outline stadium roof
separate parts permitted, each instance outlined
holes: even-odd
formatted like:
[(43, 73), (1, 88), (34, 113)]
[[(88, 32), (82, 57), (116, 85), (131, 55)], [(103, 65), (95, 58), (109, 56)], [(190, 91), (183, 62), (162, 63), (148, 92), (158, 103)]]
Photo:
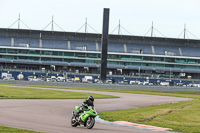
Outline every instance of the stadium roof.
[[(41, 38), (50, 39), (70, 40), (74, 40), (91, 41), (101, 42), (101, 34), (88, 33), (70, 32), (50, 31), (37, 30), (17, 29), (0, 28), (0, 36), (19, 37)], [(188, 39), (171, 38), (155, 37), (140, 36), (120, 35), (116, 35), (110, 34), (109, 37), (109, 42), (126, 43), (146, 44), (153, 45), (161, 45), (183, 46), (196, 47), (200, 47), (200, 40)]]

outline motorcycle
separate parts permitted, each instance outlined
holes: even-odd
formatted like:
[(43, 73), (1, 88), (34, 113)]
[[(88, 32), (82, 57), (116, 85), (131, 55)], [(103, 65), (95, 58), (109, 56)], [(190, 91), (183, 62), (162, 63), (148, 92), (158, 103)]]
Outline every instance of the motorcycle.
[(79, 106), (75, 106), (75, 108), (77, 112), (75, 114), (74, 110), (72, 113), (71, 124), (72, 127), (75, 127), (79, 125), (80, 127), (80, 125), (84, 125), (84, 127), (87, 127), (89, 129), (93, 128), (93, 127), (95, 123), (95, 118), (97, 115), (97, 113), (94, 107), (88, 107), (88, 110), (86, 110), (82, 113), (79, 115), (76, 114), (79, 112)]

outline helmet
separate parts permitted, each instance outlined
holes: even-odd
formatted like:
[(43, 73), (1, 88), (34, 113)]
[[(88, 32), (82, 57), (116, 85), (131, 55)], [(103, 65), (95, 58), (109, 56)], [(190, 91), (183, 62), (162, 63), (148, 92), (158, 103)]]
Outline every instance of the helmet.
[(94, 101), (94, 98), (91, 94), (88, 98), (88, 100)]

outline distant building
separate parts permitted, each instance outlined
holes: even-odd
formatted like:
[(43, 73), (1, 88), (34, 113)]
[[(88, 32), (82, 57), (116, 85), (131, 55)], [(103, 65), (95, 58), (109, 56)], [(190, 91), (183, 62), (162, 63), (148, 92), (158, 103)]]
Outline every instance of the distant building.
[[(69, 32), (57, 32), (33, 30), (9, 29), (2, 29), (0, 31), (0, 68), (20, 69), (33, 70), (31, 69), (39, 70), (43, 69), (47, 70), (64, 71), (62, 70), (73, 72), (79, 71), (79, 73), (99, 73), (101, 54), (101, 35), (97, 34)], [(183, 77), (187, 78), (189, 76), (193, 78), (200, 78), (200, 40), (194, 40), (170, 38), (151, 37), (135, 36), (109, 35), (108, 56), (108, 72), (112, 72), (112, 75), (120, 74), (123, 75), (154, 76), (167, 77)]]

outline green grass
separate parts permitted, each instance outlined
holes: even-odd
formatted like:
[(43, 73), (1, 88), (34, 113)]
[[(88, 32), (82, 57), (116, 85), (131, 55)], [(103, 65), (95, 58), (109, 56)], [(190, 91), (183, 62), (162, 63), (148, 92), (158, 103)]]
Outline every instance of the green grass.
[[(92, 95), (96, 98), (94, 99), (109, 98), (119, 98), (115, 96), (114, 96), (98, 94), (89, 93), (71, 92), (60, 91), (48, 90), (34, 89), (30, 88), (26, 88), (12, 87), (0, 86), (0, 99), (85, 99), (90, 95)], [(37, 132), (26, 130), (14, 128), (2, 126), (0, 126), (0, 133), (40, 133), (38, 132)]]
[(0, 99), (85, 99), (90, 95), (92, 95), (96, 98), (94, 99), (109, 98), (117, 98), (119, 97), (108, 95), (97, 94), (91, 93), (87, 93), (75, 92), (63, 91), (49, 90), (35, 89), (31, 88), (27, 88), (13, 87), (1, 86), (0, 89)]
[(164, 96), (169, 96), (178, 97), (189, 98), (200, 99), (200, 92), (185, 92), (169, 91), (152, 91), (136, 90), (120, 89), (108, 89), (92, 88), (88, 88), (72, 87), (64, 87), (58, 86), (60, 87), (54, 86), (46, 86), (30, 85), (17, 85), (7, 84), (5, 85), (16, 86), (25, 86), (34, 87), (49, 88), (53, 88), (66, 89), (83, 90), (97, 91), (110, 92), (128, 93), (139, 94), (157, 95)]
[(161, 105), (157, 105), (146, 107), (139, 108), (135, 109), (131, 109), (118, 111), (107, 112), (99, 113), (100, 117), (105, 120), (112, 121), (128, 121), (130, 122), (157, 126), (171, 128), (175, 131), (186, 133), (200, 133), (200, 110), (199, 112), (200, 106), (200, 100), (192, 100), (194, 101), (190, 101), (175, 103)]
[(22, 129), (13, 128), (4, 126), (0, 126), (0, 133), (40, 133), (42, 132), (37, 132), (28, 130)]
[[(51, 86), (51, 88), (69, 89), (84, 90), (102, 91), (113, 92), (128, 93), (145, 94), (154, 95), (169, 96), (180, 97), (193, 98), (198, 100), (187, 101), (175, 103), (161, 105), (157, 105), (139, 108), (133, 109), (124, 110), (108, 112), (99, 113), (98, 115), (103, 119), (110, 121), (126, 121), (143, 124), (150, 125), (172, 128), (173, 130), (174, 131), (186, 133), (200, 133), (200, 92), (175, 92), (167, 91), (163, 92), (159, 91), (143, 91), (115, 89), (107, 89), (87, 88), (65, 87), (55, 87)], [(39, 86), (44, 88), (48, 86), (46, 86)]]

